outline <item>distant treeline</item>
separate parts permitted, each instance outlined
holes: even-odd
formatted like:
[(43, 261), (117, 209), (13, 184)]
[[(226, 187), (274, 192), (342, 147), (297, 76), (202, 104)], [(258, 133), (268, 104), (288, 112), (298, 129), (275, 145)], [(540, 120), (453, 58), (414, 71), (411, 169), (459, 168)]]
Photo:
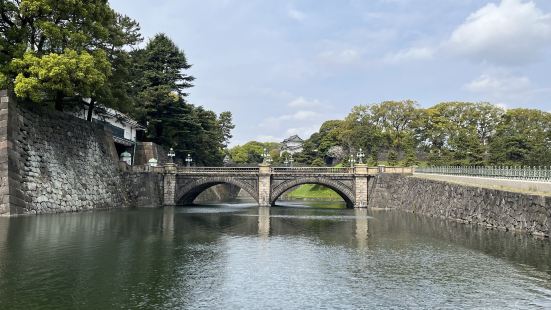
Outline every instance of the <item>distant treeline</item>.
[(334, 120), (326, 121), (317, 132), (304, 142), (304, 151), (294, 156), (295, 162), (310, 165), (347, 164), (350, 154), (356, 155), (361, 147), (366, 156), (363, 160), (372, 165), (380, 164), (397, 165), (458, 165), (481, 166), (485, 165), (532, 166), (551, 166), (551, 113), (533, 109), (507, 109), (488, 103), (449, 102), (441, 103), (429, 108), (420, 108), (413, 100), (404, 101), (386, 101), (381, 103), (355, 106), (345, 120)]

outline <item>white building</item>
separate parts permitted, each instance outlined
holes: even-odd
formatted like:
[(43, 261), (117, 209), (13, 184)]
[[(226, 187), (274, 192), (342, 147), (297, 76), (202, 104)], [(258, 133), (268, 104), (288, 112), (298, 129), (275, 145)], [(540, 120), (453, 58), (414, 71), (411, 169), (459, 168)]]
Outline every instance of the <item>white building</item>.
[[(136, 132), (146, 130), (143, 126), (139, 125), (138, 122), (126, 115), (116, 110), (99, 106), (102, 112), (100, 115), (95, 109), (92, 113), (92, 118), (94, 122), (102, 124), (111, 130), (119, 158), (123, 152), (126, 152), (132, 154), (132, 158), (134, 157), (137, 134)], [(78, 118), (87, 119), (88, 110), (87, 106), (75, 114)]]
[(281, 142), (280, 155), (284, 153), (295, 154), (303, 151), (303, 146), (304, 142), (298, 135), (294, 135), (290, 137)]

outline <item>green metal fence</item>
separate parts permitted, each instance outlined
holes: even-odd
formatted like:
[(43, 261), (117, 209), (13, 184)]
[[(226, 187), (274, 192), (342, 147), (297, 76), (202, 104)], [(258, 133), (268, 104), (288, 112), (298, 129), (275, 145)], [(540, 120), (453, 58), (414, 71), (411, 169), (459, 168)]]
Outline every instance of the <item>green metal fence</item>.
[(469, 176), (493, 178), (514, 179), (551, 182), (551, 167), (532, 167), (496, 166), (487, 166), (483, 167), (471, 166), (439, 166), (437, 167), (419, 167), (414, 170), (418, 173), (426, 173), (433, 174), (452, 175)]

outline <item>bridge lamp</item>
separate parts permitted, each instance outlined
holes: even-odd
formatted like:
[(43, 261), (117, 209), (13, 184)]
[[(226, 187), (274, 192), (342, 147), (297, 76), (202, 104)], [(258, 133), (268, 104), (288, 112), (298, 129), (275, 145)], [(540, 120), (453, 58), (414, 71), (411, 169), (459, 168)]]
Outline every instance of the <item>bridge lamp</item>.
[(174, 163), (174, 158), (176, 155), (173, 149), (174, 148), (170, 148), (170, 149), (167, 155), (169, 158), (169, 163)]
[(286, 156), (284, 161), (284, 165), (287, 167), (289, 163), (288, 156)]
[(351, 154), (349, 159), (348, 162), (349, 162), (351, 167), (353, 167), (355, 165), (356, 161), (356, 159), (355, 159), (353, 154)]
[(261, 155), (263, 159), (263, 163), (267, 163), (268, 164), (272, 163), (273, 160), (272, 159), (269, 153), (268, 152), (267, 148), (264, 148), (263, 153), (262, 155)]
[(293, 154), (290, 154), (289, 163), (290, 163), (290, 167), (293, 167), (293, 161), (294, 163)]
[(192, 162), (193, 162), (193, 160), (190, 154), (187, 154), (187, 156), (185, 160), (187, 167), (190, 167)]
[(363, 164), (362, 160), (365, 156), (365, 155), (361, 147), (359, 150), (359, 151), (356, 156), (357, 158), (357, 163), (359, 164)]

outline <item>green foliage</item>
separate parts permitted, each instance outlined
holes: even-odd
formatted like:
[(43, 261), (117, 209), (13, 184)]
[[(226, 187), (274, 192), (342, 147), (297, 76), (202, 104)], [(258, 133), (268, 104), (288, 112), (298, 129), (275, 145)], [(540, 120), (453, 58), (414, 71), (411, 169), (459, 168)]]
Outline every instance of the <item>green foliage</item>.
[(499, 107), (488, 103), (445, 102), (426, 109), (420, 109), (412, 100), (388, 101), (377, 104), (355, 106), (343, 121), (328, 121), (304, 143), (304, 151), (296, 156), (299, 162), (309, 165), (324, 159), (327, 151), (334, 146), (342, 146), (348, 155), (353, 154), (361, 147), (368, 155), (368, 165), (377, 165), (379, 157), (386, 156), (390, 165), (398, 164), (399, 155), (403, 154), (401, 164), (410, 166), (420, 163), (431, 165), (548, 165), (551, 161), (551, 114), (537, 110), (517, 109), (506, 111)]
[(404, 155), (403, 165), (409, 167), (414, 166), (412, 165), (417, 165), (418, 161), (416, 154), (416, 149), (415, 142), (412, 136), (408, 135), (404, 140), (404, 149), (405, 157)]
[(491, 163), (496, 164), (514, 165), (545, 166), (551, 162), (551, 114), (542, 111), (529, 109), (513, 109), (507, 111), (502, 120), (497, 127), (495, 134), (490, 140), (490, 145)]
[(264, 143), (255, 141), (251, 141), (243, 145), (236, 146), (229, 150), (230, 155), (234, 163), (239, 164), (257, 164), (262, 163), (263, 159), (262, 155), (265, 149), (269, 152), (273, 159), (275, 163), (279, 162), (279, 143), (267, 142)]
[(372, 149), (371, 155), (368, 160), (367, 164), (371, 166), (378, 166), (379, 164), (377, 151), (376, 149)]
[(397, 166), (398, 162), (398, 155), (396, 151), (392, 150), (390, 152), (389, 150), (387, 157), (388, 165), (393, 166)]
[(199, 165), (221, 165), (224, 154), (223, 150), (231, 137), (231, 131), (234, 127), (231, 112), (224, 112), (217, 116), (214, 112), (186, 103), (185, 99), (187, 95), (186, 90), (192, 87), (193, 77), (184, 73), (192, 66), (188, 63), (183, 51), (179, 49), (173, 41), (164, 34), (158, 34), (149, 41), (144, 49), (134, 51), (132, 54), (134, 65), (132, 72), (132, 88), (135, 92), (136, 101), (134, 107), (134, 116), (147, 127), (146, 134), (146, 139), (167, 147), (173, 147), (178, 157), (185, 157), (189, 152)]
[(1, 45), (5, 52), (0, 59), (5, 64), (12, 60), (7, 57), (21, 58), (26, 51), (35, 52), (38, 56), (51, 53), (61, 53), (66, 49), (72, 49), (78, 51), (86, 50), (90, 51), (105, 46), (112, 38), (113, 31), (117, 22), (117, 14), (110, 7), (107, 1), (103, 0), (1, 0), (0, 5), (0, 28), (4, 30), (0, 36)]
[(90, 53), (83, 51), (79, 53), (73, 50), (68, 49), (59, 54), (52, 53), (39, 57), (34, 52), (29, 52), (25, 53), (22, 59), (14, 59), (11, 64), (14, 69), (19, 72), (15, 79), (15, 85), (14, 90), (17, 96), (24, 98), (29, 98), (33, 101), (40, 102), (47, 99), (47, 94), (53, 93), (65, 96), (77, 94), (84, 97), (92, 97), (98, 89), (104, 85), (110, 73), (111, 67), (104, 52), (100, 50)]
[(311, 138), (305, 141), (303, 145), (303, 151), (299, 153), (294, 155), (294, 160), (298, 163), (306, 165), (310, 165), (314, 160), (318, 158), (319, 154), (318, 148), (319, 134), (315, 132), (311, 137)]
[(217, 165), (221, 162), (233, 128), (231, 112), (222, 112), (219, 117), (213, 112), (186, 103), (184, 99), (195, 78), (185, 73), (190, 67), (184, 53), (164, 34), (155, 35), (143, 49), (134, 49), (142, 40), (138, 23), (132, 19), (114, 11), (106, 0), (0, 0), (0, 84), (12, 86), (16, 95), (23, 99), (43, 103), (55, 103), (56, 109), (62, 110), (66, 104), (87, 105), (89, 121), (93, 111), (101, 111), (98, 106), (114, 108), (137, 118), (141, 124), (147, 127), (146, 138), (168, 148), (173, 146), (179, 158), (191, 153), (199, 164)]
[(228, 111), (220, 113), (218, 120), (218, 125), (220, 128), (223, 140), (223, 146), (227, 148), (229, 141), (232, 137), (231, 131), (236, 127), (233, 123), (232, 118), (232, 113)]
[(312, 163), (312, 166), (317, 167), (321, 167), (325, 166), (325, 162), (320, 158), (316, 158)]
[(97, 98), (105, 106), (119, 108), (130, 105), (128, 82), (128, 76), (123, 74), (129, 65), (126, 48), (136, 44), (141, 40), (138, 24), (130, 18), (117, 14), (105, 0), (26, 0), (22, 1), (2, 0), (0, 6), (0, 71), (6, 76), (8, 84), (13, 84), (16, 95), (37, 102), (56, 102), (56, 109), (63, 109), (65, 101), (82, 103), (81, 99), (87, 97), (92, 99), (92, 109)]
[(8, 87), (8, 80), (6, 76), (2, 73), (0, 71), (0, 89), (4, 89)]
[(418, 138), (425, 143), (421, 146), (431, 153), (432, 160), (435, 164), (462, 165), (483, 165), (488, 163), (489, 157), (489, 142), (504, 114), (503, 109), (487, 103), (447, 102), (422, 111), (420, 125), (417, 129)]
[(304, 184), (295, 189), (286, 196), (291, 199), (307, 199), (342, 200), (339, 194), (327, 187), (321, 185), (313, 184)]

